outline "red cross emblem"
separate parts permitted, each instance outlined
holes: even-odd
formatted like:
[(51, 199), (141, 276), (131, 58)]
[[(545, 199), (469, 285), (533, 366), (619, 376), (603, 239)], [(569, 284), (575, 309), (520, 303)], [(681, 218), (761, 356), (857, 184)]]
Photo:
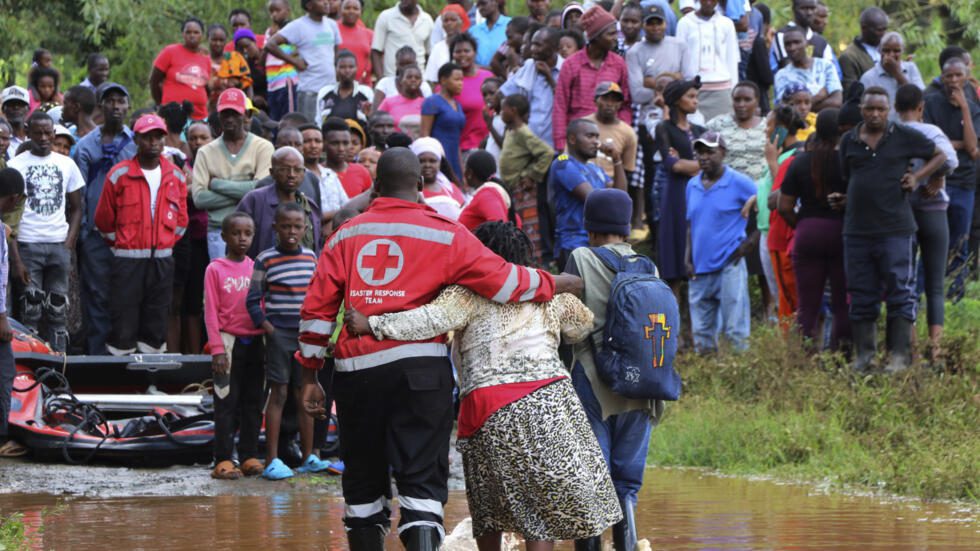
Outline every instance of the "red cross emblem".
[(357, 270), (362, 280), (369, 285), (376, 286), (384, 285), (395, 279), (400, 273), (404, 264), (404, 255), (398, 244), (388, 239), (376, 239), (366, 244), (360, 251), (357, 258)]
[(663, 365), (666, 341), (670, 336), (671, 327), (666, 325), (666, 315), (662, 314), (648, 314), (651, 325), (643, 327), (644, 331), (645, 339), (651, 340), (653, 345), (653, 368), (657, 368)]

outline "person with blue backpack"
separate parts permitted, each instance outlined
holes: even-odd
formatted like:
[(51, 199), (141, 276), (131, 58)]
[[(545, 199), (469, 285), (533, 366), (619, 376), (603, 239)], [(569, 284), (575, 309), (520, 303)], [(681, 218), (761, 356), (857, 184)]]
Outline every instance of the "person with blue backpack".
[[(584, 284), (583, 300), (595, 316), (591, 336), (573, 347), (572, 378), (573, 384), (605, 458), (623, 513), (623, 519), (612, 527), (614, 546), (617, 551), (634, 551), (637, 538), (634, 516), (638, 493), (641, 488), (651, 430), (663, 412), (663, 400), (677, 400), (681, 383), (672, 366), (680, 325), (677, 302), (668, 285), (657, 277), (657, 268), (650, 259), (635, 252), (626, 239), (630, 235), (633, 204), (624, 190), (611, 188), (594, 190), (586, 198), (584, 206), (584, 228), (588, 235), (588, 245), (572, 251), (565, 272), (582, 277)], [(576, 550), (601, 550), (599, 536), (575, 542)]]

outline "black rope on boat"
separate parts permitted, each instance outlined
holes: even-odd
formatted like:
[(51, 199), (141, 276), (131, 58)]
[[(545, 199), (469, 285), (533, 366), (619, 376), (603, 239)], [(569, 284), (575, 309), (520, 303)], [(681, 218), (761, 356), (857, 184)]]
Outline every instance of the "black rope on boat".
[[(62, 441), (61, 446), (62, 455), (66, 462), (73, 464), (86, 464), (92, 460), (101, 447), (110, 436), (110, 425), (106, 417), (97, 406), (79, 401), (70, 388), (70, 384), (64, 374), (53, 369), (45, 367), (40, 367), (35, 372), (35, 381), (26, 388), (13, 388), (18, 392), (27, 392), (43, 384), (45, 391), (58, 395), (44, 402), (44, 415), (47, 417), (59, 412), (66, 416), (79, 418), (78, 422)], [(75, 438), (76, 434), (83, 431), (94, 435), (101, 439), (90, 452), (81, 459), (72, 458), (68, 448)], [(47, 384), (48, 380), (53, 380), (55, 384)]]

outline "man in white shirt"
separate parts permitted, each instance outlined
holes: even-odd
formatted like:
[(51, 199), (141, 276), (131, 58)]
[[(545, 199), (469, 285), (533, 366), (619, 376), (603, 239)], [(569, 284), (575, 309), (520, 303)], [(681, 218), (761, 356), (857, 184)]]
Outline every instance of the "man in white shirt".
[(701, 0), (699, 9), (684, 16), (678, 23), (676, 36), (685, 43), (702, 82), (702, 87), (699, 93), (699, 110), (706, 120), (732, 112), (731, 90), (739, 79), (738, 66), (741, 56), (733, 21), (716, 9), (719, 0)]
[(68, 279), (71, 267), (71, 251), (74, 250), (80, 227), (82, 214), (81, 191), (85, 183), (75, 163), (68, 157), (52, 151), (54, 136), (54, 123), (49, 115), (36, 111), (27, 121), (27, 136), (31, 142), (30, 148), (10, 161), (9, 166), (18, 170), (24, 178), (26, 201), (16, 243), (10, 244), (17, 252), (13, 254), (12, 279), (22, 287), (20, 320), (37, 333), (43, 326), (47, 331), (41, 336), (51, 343), (55, 351), (64, 352), (68, 346), (67, 315)]
[(429, 40), (433, 27), (433, 21), (430, 15), (418, 7), (418, 0), (399, 0), (398, 4), (382, 12), (376, 20), (371, 49), (371, 61), (376, 80), (380, 80), (382, 77), (395, 75), (396, 69), (396, 52), (404, 46), (410, 46), (415, 50), (419, 66), (424, 75), (425, 66), (422, 61), (426, 59)]

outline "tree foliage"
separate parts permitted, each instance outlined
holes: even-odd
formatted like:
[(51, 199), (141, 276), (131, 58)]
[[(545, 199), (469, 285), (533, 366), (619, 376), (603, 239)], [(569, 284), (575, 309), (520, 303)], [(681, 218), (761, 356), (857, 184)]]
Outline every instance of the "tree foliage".
[[(153, 59), (163, 46), (180, 40), (180, 24), (186, 17), (195, 16), (209, 24), (218, 22), (227, 25), (227, 14), (232, 8), (243, 7), (253, 12), (253, 29), (261, 33), (269, 24), (265, 9), (265, 0), (0, 0), (0, 82), (24, 84), (32, 52), (37, 46), (52, 50), (68, 84), (76, 82), (84, 75), (84, 61), (87, 54), (97, 51), (106, 52), (112, 64), (112, 78), (129, 86), (139, 104), (149, 99), (146, 84)], [(980, 0), (874, 0), (892, 16), (893, 27), (903, 33), (923, 75), (935, 75), (938, 52), (948, 43), (957, 43), (973, 51), (980, 42)], [(830, 24), (825, 33), (832, 44), (840, 50), (859, 32), (858, 17), (862, 8), (873, 3), (850, 0), (825, 0), (831, 11)], [(363, 20), (371, 27), (378, 13), (395, 4), (394, 0), (364, 0)], [(790, 0), (771, 0), (774, 24), (780, 26), (792, 18)], [(526, 14), (525, 0), (506, 0), (508, 14)], [(444, 0), (419, 0), (422, 8), (435, 16), (444, 4)], [(302, 13), (297, 0), (291, 0), (294, 17)], [(552, 0), (552, 7), (558, 9), (567, 0)]]

